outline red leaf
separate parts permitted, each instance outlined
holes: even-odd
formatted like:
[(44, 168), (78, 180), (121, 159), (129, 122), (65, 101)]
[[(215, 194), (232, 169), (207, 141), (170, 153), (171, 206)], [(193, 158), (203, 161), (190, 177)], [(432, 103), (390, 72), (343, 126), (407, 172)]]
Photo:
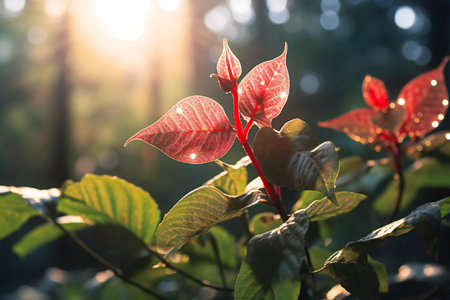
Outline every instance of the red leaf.
[[(228, 46), (226, 38), (223, 41), (223, 50), (217, 64), (217, 73), (220, 78), (226, 79), (230, 81), (238, 79), (242, 72), (241, 66), (240, 62)], [(231, 68), (232, 78), (230, 75), (229, 65)]]
[(289, 77), (286, 65), (287, 44), (285, 44), (284, 52), (278, 57), (272, 60), (261, 63), (250, 71), (245, 77), (239, 85), (238, 89), (239, 97), (239, 110), (247, 122), (252, 118), (258, 127), (271, 126), (271, 120), (279, 114), (285, 105), (289, 91)]
[(384, 83), (380, 80), (374, 77), (366, 75), (362, 86), (362, 93), (365, 100), (367, 104), (375, 110), (385, 110), (388, 106), (388, 94), (385, 87)]
[(141, 140), (159, 149), (170, 157), (178, 161), (194, 164), (199, 164), (209, 162), (219, 158), (228, 152), (234, 141), (236, 133), (229, 121), (221, 105), (209, 98), (201, 96), (192, 96), (183, 99), (174, 106), (162, 117), (157, 121), (148, 127), (140, 131), (127, 140), (125, 147), (131, 140)]
[(331, 120), (317, 123), (319, 126), (331, 128), (345, 133), (351, 138), (356, 141), (364, 144), (369, 143), (373, 143), (379, 141), (378, 137), (384, 130), (372, 123), (372, 116), (376, 114), (377, 112), (368, 108), (360, 108), (349, 112), (336, 118)]
[(450, 57), (446, 56), (439, 67), (423, 74), (410, 81), (401, 91), (398, 98), (397, 103), (401, 105), (404, 104), (405, 111), (405, 115), (403, 123), (403, 130), (412, 137), (421, 137), (438, 126), (440, 122), (444, 119), (449, 103), (447, 91), (444, 78), (443, 71)]

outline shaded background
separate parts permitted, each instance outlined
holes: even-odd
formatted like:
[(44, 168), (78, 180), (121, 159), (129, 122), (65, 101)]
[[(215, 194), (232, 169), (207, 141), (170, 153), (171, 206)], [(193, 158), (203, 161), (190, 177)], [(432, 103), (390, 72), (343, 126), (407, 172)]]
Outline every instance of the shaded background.
[[(136, 141), (123, 149), (123, 143), (134, 133), (155, 121), (173, 105), (184, 97), (196, 94), (208, 96), (222, 104), (231, 117), (231, 97), (222, 93), (215, 79), (210, 79), (221, 51), (223, 38), (227, 38), (231, 47), (242, 63), (243, 76), (257, 64), (280, 55), (285, 41), (289, 47), (287, 61), (291, 84), (289, 99), (283, 112), (273, 123), (276, 129), (292, 118), (300, 117), (311, 125), (321, 140), (330, 139), (341, 149), (340, 157), (355, 154), (371, 159), (377, 155), (367, 147), (356, 143), (343, 135), (330, 130), (317, 128), (316, 122), (334, 117), (354, 108), (365, 106), (360, 89), (364, 75), (370, 74), (383, 80), (393, 100), (406, 82), (423, 72), (437, 66), (450, 51), (450, 1), (338, 0), (239, 0), (221, 1), (199, 0), (132, 0), (76, 0), (1, 0), (0, 8), (0, 184), (41, 188), (59, 187), (67, 178), (78, 180), (86, 173), (117, 175), (149, 191), (164, 213), (181, 197), (221, 170), (213, 164), (193, 166), (173, 161), (158, 151)], [(54, 265), (64, 268), (96, 265), (63, 241), (39, 251), (21, 262), (10, 252), (10, 246), (23, 235), (22, 231), (0, 242), (0, 296), (41, 277), (46, 267)], [(222, 160), (232, 163), (244, 153), (237, 144)], [(448, 115), (439, 128), (450, 128)]]

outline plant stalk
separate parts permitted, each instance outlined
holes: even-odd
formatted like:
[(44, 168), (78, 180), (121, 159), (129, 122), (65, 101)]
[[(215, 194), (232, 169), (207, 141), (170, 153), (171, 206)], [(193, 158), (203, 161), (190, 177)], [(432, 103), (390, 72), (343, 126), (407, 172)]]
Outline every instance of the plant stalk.
[(215, 237), (211, 234), (208, 235), (208, 240), (209, 240), (213, 248), (214, 253), (219, 271), (222, 283), (226, 289), (228, 286), (226, 280), (224, 268), (220, 257), (220, 253), (218, 247)]
[(218, 286), (210, 283), (205, 280), (201, 280), (188, 273), (181, 269), (177, 267), (165, 259), (162, 255), (157, 252), (153, 250), (144, 242), (140, 239), (137, 239), (144, 248), (146, 250), (151, 254), (156, 256), (166, 267), (176, 272), (190, 280), (200, 285), (220, 291), (227, 292), (233, 292), (234, 290), (233, 288)]
[(52, 223), (67, 236), (72, 240), (80, 247), (84, 250), (95, 259), (104, 266), (109, 269), (118, 277), (129, 284), (156, 298), (159, 299), (168, 299), (151, 290), (132, 280), (124, 275), (123, 271), (113, 265), (106, 260), (89, 247), (72, 232), (67, 230), (60, 224), (55, 220), (51, 219)]
[(402, 152), (400, 144), (397, 142), (395, 142), (394, 147), (390, 148), (390, 151), (393, 158), (394, 164), (395, 173), (398, 177), (399, 183), (398, 188), (398, 192), (395, 204), (395, 206), (390, 218), (390, 222), (394, 221), (400, 209), (402, 199), (405, 185), (405, 181), (403, 169), (402, 158)]

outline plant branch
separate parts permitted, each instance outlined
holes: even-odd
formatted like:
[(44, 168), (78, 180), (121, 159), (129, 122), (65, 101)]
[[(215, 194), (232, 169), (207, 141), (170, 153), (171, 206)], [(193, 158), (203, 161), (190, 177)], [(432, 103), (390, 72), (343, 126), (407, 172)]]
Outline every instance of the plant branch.
[(162, 255), (157, 252), (153, 250), (144, 242), (140, 239), (138, 239), (139, 242), (144, 248), (146, 250), (151, 254), (156, 256), (162, 263), (164, 263), (167, 268), (172, 269), (172, 270), (177, 272), (181, 275), (194, 282), (200, 285), (220, 291), (228, 292), (232, 292), (235, 290), (232, 288), (224, 287), (215, 285), (205, 280), (201, 280), (197, 278), (183, 270), (177, 267), (164, 258)]
[[(278, 196), (272, 183), (270, 183), (264, 175), (258, 161), (254, 155), (253, 150), (249, 144), (243, 128), (240, 116), (239, 110), (238, 91), (238, 87), (236, 82), (234, 79), (233, 83), (233, 87), (231, 92), (233, 99), (233, 112), (234, 120), (237, 132), (237, 136), (246, 153), (251, 160), (253, 165), (262, 181), (265, 189), (273, 204), (283, 221), (287, 221), (288, 216), (281, 202), (281, 200)], [(228, 57), (227, 59), (227, 67), (229, 71), (230, 78), (234, 78), (232, 72), (231, 64)]]
[(220, 254), (217, 243), (215, 237), (211, 234), (208, 235), (208, 240), (209, 240), (213, 248), (214, 253), (219, 271), (222, 283), (226, 288), (228, 287), (225, 276), (224, 267), (221, 260), (220, 255)]
[(251, 129), (252, 126), (254, 121), (252, 120), (254, 119), (250, 119), (248, 123), (247, 123), (245, 128), (244, 131), (244, 135), (246, 139), (248, 138), (248, 134), (250, 129)]
[(311, 277), (312, 287), (311, 287), (314, 293), (315, 296), (316, 292), (316, 283), (314, 274), (314, 270), (309, 250), (305, 240), (304, 248), (305, 256), (306, 263)]
[(390, 152), (393, 158), (394, 163), (395, 175), (399, 181), (398, 188), (398, 192), (395, 204), (395, 206), (390, 218), (390, 222), (394, 221), (400, 209), (402, 199), (405, 185), (405, 181), (404, 177), (402, 161), (402, 152), (403, 154), (400, 144), (397, 142), (395, 142), (394, 146), (390, 148)]
[(67, 236), (72, 240), (80, 247), (84, 250), (95, 259), (104, 266), (109, 269), (118, 277), (129, 284), (156, 298), (159, 299), (166, 299), (166, 298), (151, 290), (132, 280), (124, 275), (123, 271), (113, 265), (106, 260), (89, 247), (72, 232), (67, 230), (60, 224), (54, 219), (51, 219), (52, 223)]

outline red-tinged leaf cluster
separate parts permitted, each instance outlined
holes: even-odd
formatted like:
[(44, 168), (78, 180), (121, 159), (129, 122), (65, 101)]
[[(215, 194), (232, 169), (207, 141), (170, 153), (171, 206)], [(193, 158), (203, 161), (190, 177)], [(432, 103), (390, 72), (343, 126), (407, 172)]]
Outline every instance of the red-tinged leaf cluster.
[(329, 121), (320, 122), (319, 126), (332, 128), (344, 132), (355, 141), (363, 143), (400, 142), (408, 135), (415, 140), (420, 138), (437, 127), (444, 118), (449, 104), (448, 95), (444, 78), (443, 71), (449, 59), (447, 56), (438, 67), (417, 77), (404, 86), (396, 101), (389, 102), (387, 92), (382, 81), (370, 76), (365, 77), (362, 89), (363, 97), (370, 108), (357, 109)]
[(194, 96), (186, 98), (177, 103), (170, 111), (155, 123), (133, 135), (125, 144), (126, 145), (133, 140), (141, 140), (159, 149), (171, 158), (185, 163), (199, 164), (216, 160), (228, 152), (237, 134), (242, 138), (246, 137), (239, 116), (238, 108), (246, 121), (253, 120), (246, 129), (247, 133), (254, 121), (259, 127), (271, 125), (271, 120), (279, 114), (284, 106), (289, 92), (289, 79), (286, 64), (287, 45), (281, 57), (262, 63), (254, 68), (244, 79), (238, 88), (237, 81), (242, 72), (241, 64), (229, 47), (225, 38), (223, 42), (223, 50), (217, 64), (217, 74), (211, 74), (218, 79), (220, 86), (225, 93), (233, 92), (233, 98), (237, 99), (234, 118), (237, 123), (236, 127), (231, 125), (222, 107), (214, 100), (201, 96)]
[(153, 124), (137, 133), (127, 140), (125, 147), (131, 140), (141, 140), (159, 149), (167, 155), (177, 161), (194, 164), (200, 164), (212, 161), (219, 158), (228, 152), (232, 145), (235, 139), (236, 133), (233, 127), (230, 123), (221, 105), (209, 98), (201, 96), (192, 96), (184, 99), (179, 102), (168, 111), (163, 117)]
[(279, 57), (260, 64), (251, 70), (244, 78), (238, 86), (239, 102), (239, 109), (244, 118), (247, 122), (253, 120), (258, 127), (271, 126), (271, 120), (280, 114), (287, 100), (289, 92), (289, 77), (286, 64), (287, 46), (286, 44), (284, 51)]

